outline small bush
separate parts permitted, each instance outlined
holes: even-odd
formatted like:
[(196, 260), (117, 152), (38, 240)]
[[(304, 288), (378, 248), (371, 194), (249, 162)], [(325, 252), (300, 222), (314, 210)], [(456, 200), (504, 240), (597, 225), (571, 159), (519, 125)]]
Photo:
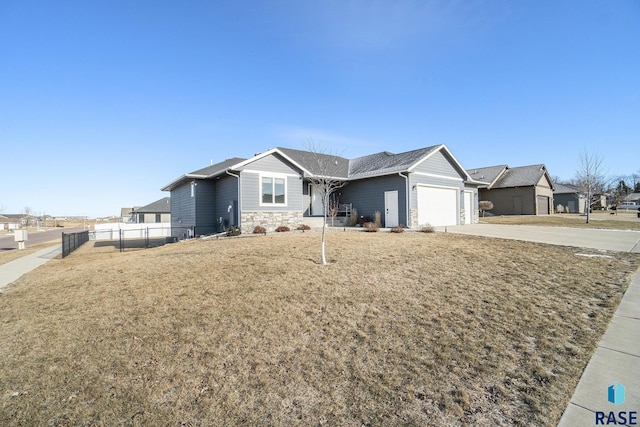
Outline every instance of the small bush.
[(300, 230), (304, 232), (304, 231), (312, 229), (311, 228), (311, 227), (305, 224), (300, 224), (297, 228), (297, 230)]
[(373, 219), (369, 216), (360, 216), (357, 220), (357, 224), (363, 226), (367, 223), (373, 223), (375, 224)]
[(357, 209), (353, 208), (352, 211), (351, 216), (348, 221), (348, 226), (353, 227), (357, 225), (358, 216)]
[(565, 210), (563, 205), (562, 204), (558, 204), (556, 207), (556, 213), (564, 213)]
[(420, 231), (424, 233), (434, 233), (435, 231), (434, 227), (430, 225), (426, 225), (422, 227)]
[(280, 226), (275, 229), (276, 232), (289, 232), (290, 230), (291, 229), (287, 226)]
[(233, 236), (237, 236), (241, 235), (241, 229), (234, 226), (226, 230), (226, 236), (230, 237)]
[(403, 225), (401, 223), (400, 225), (393, 227), (389, 230), (393, 233), (403, 233), (405, 230)]
[(382, 227), (381, 218), (381, 214), (379, 211), (375, 211), (374, 214), (374, 222), (378, 228)]
[(256, 234), (266, 234), (266, 229), (264, 227), (260, 226), (255, 226), (253, 230), (253, 233)]
[(365, 232), (376, 232), (380, 229), (379, 228), (374, 222), (368, 221), (370, 222), (366, 222), (362, 225)]

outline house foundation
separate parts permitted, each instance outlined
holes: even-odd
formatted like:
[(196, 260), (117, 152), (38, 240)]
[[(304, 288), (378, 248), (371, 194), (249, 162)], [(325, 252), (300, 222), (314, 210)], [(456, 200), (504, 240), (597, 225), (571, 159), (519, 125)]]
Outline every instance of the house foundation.
[(273, 231), (280, 226), (286, 226), (294, 230), (299, 225), (304, 223), (302, 212), (296, 211), (243, 211), (241, 215), (241, 229), (243, 233), (251, 233), (256, 226), (262, 226), (268, 231)]

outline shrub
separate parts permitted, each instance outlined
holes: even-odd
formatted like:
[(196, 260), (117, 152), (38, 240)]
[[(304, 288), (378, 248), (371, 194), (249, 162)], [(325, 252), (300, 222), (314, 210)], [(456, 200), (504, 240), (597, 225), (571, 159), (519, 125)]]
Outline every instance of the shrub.
[(234, 226), (232, 226), (226, 230), (226, 236), (230, 236), (229, 237), (233, 236), (237, 236), (241, 235), (241, 229)]
[(357, 224), (363, 226), (367, 223), (372, 223), (374, 222), (372, 218), (369, 216), (360, 216), (357, 221)]
[(289, 232), (290, 230), (291, 229), (287, 226), (280, 226), (275, 229), (276, 232)]
[(434, 227), (430, 225), (426, 224), (428, 225), (423, 226), (420, 231), (424, 233), (434, 233), (435, 231)]
[(405, 230), (403, 225), (401, 223), (400, 225), (393, 227), (389, 230), (393, 233), (403, 233)]
[(376, 232), (380, 229), (379, 228), (374, 222), (369, 221), (362, 224), (363, 227), (365, 232)]
[(492, 202), (490, 201), (479, 201), (478, 207), (482, 212), (484, 218), (486, 212), (493, 209), (494, 206)]
[(311, 228), (311, 227), (305, 224), (300, 224), (297, 228), (297, 230), (300, 230), (304, 232), (306, 230), (310, 230)]
[(563, 205), (562, 204), (558, 204), (556, 207), (556, 213), (563, 213), (565, 210)]
[(380, 228), (382, 226), (381, 219), (381, 214), (379, 211), (375, 211), (374, 216), (374, 222), (376, 225), (376, 226)]
[(348, 222), (348, 226), (353, 227), (357, 225), (358, 216), (357, 209), (353, 208), (352, 210), (351, 217), (350, 217)]
[(264, 227), (260, 226), (255, 226), (253, 230), (253, 233), (256, 234), (266, 234), (266, 229)]

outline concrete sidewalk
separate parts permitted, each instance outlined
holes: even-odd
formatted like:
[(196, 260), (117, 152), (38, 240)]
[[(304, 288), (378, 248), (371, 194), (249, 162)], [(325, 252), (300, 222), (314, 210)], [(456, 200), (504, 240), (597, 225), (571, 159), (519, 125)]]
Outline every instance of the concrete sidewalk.
[[(589, 426), (596, 425), (596, 411), (604, 412), (607, 416), (611, 410), (617, 413), (621, 411), (636, 411), (640, 413), (640, 268), (635, 274), (630, 285), (623, 298), (596, 350), (589, 362), (558, 425), (562, 427)], [(625, 386), (625, 401), (618, 406), (608, 402), (608, 387), (617, 382)]]
[(61, 253), (61, 243), (22, 257), (0, 266), (0, 293), (4, 287), (5, 287), (27, 273), (55, 257)]

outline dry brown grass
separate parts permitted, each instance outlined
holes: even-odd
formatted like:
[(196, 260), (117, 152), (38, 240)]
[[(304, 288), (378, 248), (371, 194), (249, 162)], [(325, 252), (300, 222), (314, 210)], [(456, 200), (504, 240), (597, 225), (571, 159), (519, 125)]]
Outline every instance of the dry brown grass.
[(609, 216), (599, 213), (587, 224), (586, 217), (577, 215), (565, 215), (561, 214), (548, 216), (525, 215), (521, 216), (501, 216), (480, 218), (480, 221), (493, 224), (530, 225), (543, 226), (550, 226), (580, 228), (614, 229), (621, 230), (640, 230), (640, 220), (626, 216), (614, 217), (616, 216)]
[(583, 370), (640, 260), (636, 254), (616, 254), (614, 259), (577, 257), (574, 249), (450, 234), (333, 233), (327, 234), (330, 265), (319, 265), (319, 233), (280, 233), (249, 239), (190, 241), (138, 252), (97, 252), (88, 244), (64, 260), (54, 259), (9, 287), (0, 297), (0, 425), (392, 425), (556, 425)]
[(25, 249), (21, 250), (16, 249), (6, 250), (0, 250), (0, 265), (4, 264), (19, 258), (33, 253), (50, 246), (61, 243), (58, 239), (35, 245), (27, 245)]

